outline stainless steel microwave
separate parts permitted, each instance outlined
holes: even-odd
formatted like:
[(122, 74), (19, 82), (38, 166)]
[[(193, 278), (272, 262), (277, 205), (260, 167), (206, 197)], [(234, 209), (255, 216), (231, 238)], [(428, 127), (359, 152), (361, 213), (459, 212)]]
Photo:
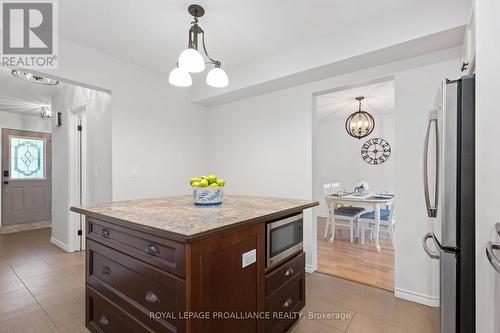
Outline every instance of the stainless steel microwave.
[(294, 216), (272, 222), (266, 223), (266, 268), (272, 267), (285, 260), (291, 255), (303, 249), (303, 214), (295, 215)]

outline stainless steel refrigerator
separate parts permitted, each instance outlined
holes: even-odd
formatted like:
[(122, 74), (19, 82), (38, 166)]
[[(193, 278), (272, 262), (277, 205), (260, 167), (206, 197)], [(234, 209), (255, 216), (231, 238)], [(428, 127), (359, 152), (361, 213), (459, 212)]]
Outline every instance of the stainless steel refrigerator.
[(434, 110), (429, 112), (425, 135), (423, 165), (424, 171), (424, 191), (427, 213), (432, 222), (433, 231), (424, 236), (423, 243), (424, 250), (431, 258), (439, 260), (440, 272), (440, 324), (442, 333), (462, 332), (466, 333), (475, 332), (475, 76), (467, 76), (457, 80), (443, 80), (436, 98)]

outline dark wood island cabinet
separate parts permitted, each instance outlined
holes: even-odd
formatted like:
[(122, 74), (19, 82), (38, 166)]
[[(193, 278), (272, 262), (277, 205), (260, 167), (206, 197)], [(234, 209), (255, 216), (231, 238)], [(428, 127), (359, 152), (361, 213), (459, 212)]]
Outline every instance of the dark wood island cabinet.
[(305, 306), (305, 255), (300, 249), (277, 264), (266, 270), (266, 225), (271, 222), (299, 214), (305, 209), (315, 206), (317, 202), (287, 199), (244, 196), (227, 196), (221, 206), (195, 207), (190, 196), (173, 197), (118, 202), (78, 207), (72, 207), (72, 211), (86, 215), (86, 326), (92, 332), (239, 332), (286, 332), (299, 318), (297, 314)]

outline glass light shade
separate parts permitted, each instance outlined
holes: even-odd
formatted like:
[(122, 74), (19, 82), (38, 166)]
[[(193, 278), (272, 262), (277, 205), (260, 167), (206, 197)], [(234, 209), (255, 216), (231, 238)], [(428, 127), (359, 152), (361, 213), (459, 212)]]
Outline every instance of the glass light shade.
[(196, 73), (203, 71), (205, 68), (205, 62), (202, 55), (196, 50), (192, 48), (187, 48), (189, 49), (184, 50), (179, 57), (178, 62), (178, 67), (183, 70), (187, 72)]
[(213, 87), (220, 88), (228, 86), (228, 77), (224, 70), (218, 67), (214, 67), (216, 68), (211, 69), (207, 75), (206, 79), (206, 83), (211, 86)]
[(169, 83), (175, 86), (182, 87), (187, 87), (192, 85), (192, 79), (189, 73), (186, 71), (179, 68), (175, 68), (170, 72), (169, 77)]

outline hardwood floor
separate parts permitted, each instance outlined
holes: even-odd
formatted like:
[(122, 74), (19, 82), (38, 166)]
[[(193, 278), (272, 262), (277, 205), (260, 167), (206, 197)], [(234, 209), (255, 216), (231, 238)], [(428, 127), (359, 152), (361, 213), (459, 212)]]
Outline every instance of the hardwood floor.
[[(49, 243), (51, 229), (41, 229), (0, 235), (0, 333), (51, 333), (55, 332), (70, 333), (89, 332), (84, 326), (84, 252), (68, 253)], [(438, 310), (396, 298), (389, 292), (379, 289), (318, 273), (306, 275), (306, 303), (300, 323), (294, 328), (294, 333), (329, 332), (346, 332), (357, 333), (380, 332), (439, 332), (435, 329), (438, 319)]]
[(334, 242), (332, 243), (324, 239), (324, 231), (326, 219), (322, 218), (318, 218), (317, 230), (318, 244), (318, 271), (333, 276), (365, 284), (390, 291), (394, 290), (394, 252), (390, 238), (385, 232), (381, 233), (380, 238), (381, 252), (377, 252), (373, 241), (366, 239), (363, 246), (355, 240), (351, 244), (349, 240), (349, 232), (347, 228), (343, 228), (337, 229)]

